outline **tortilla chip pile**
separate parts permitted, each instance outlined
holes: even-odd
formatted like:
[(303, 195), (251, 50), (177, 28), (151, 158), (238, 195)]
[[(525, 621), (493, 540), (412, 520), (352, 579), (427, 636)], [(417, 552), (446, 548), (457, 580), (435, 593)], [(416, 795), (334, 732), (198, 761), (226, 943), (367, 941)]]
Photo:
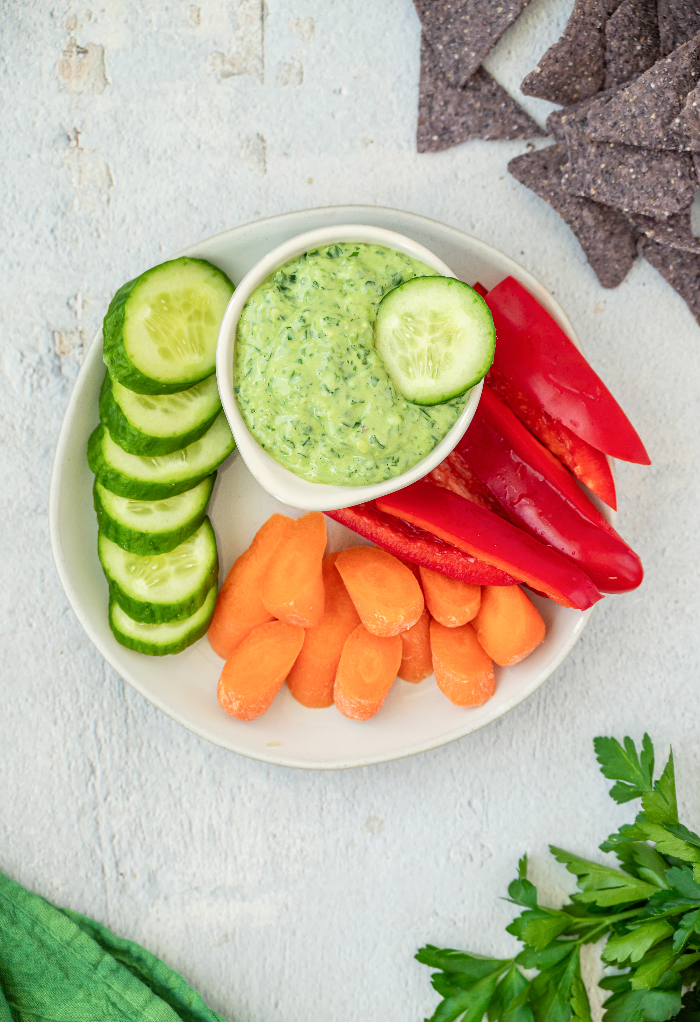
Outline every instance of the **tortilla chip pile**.
[(547, 135), (481, 66), (481, 62), (530, 0), (413, 0), (422, 25), (421, 58), (417, 146), (419, 152), (436, 152), (471, 139), (497, 140), (542, 137)]
[[(691, 233), (691, 209), (700, 178), (700, 0), (577, 0), (561, 39), (549, 49), (521, 85), (523, 93), (563, 105), (549, 116), (547, 126), (556, 143), (551, 147), (517, 157), (509, 163), (510, 173), (553, 207), (574, 232), (603, 287), (617, 287), (640, 252), (682, 296), (700, 323), (700, 240)], [(471, 138), (525, 138), (541, 134), (520, 107), (478, 65), (529, 0), (413, 0), (422, 23), (421, 78), (418, 135), (418, 151), (435, 151)]]

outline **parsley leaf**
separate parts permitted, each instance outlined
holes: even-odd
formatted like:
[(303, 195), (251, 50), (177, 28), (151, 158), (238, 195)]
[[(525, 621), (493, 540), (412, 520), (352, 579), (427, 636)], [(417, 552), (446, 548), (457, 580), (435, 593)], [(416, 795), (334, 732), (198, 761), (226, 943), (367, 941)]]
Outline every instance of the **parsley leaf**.
[(674, 931), (672, 926), (664, 920), (655, 920), (650, 922), (646, 922), (624, 933), (613, 934), (609, 939), (602, 954), (603, 960), (608, 963), (622, 963), (628, 959), (632, 962), (638, 962), (650, 948), (660, 941), (671, 935)]
[(569, 998), (569, 1002), (571, 1009), (574, 1022), (592, 1022), (589, 999), (581, 976), (580, 961), (579, 961), (572, 979)]
[(511, 964), (511, 959), (505, 960), (449, 949), (439, 949), (432, 945), (425, 945), (415, 956), (418, 961), (431, 967), (439, 969), (447, 973), (459, 975), (459, 985), (468, 986), (493, 973), (501, 971)]
[(558, 936), (568, 930), (572, 922), (571, 918), (566, 913), (543, 909), (525, 911), (505, 929), (536, 951), (542, 951)]
[[(578, 1009), (583, 1011), (583, 1018), (590, 1020), (590, 1010), (587, 997), (582, 983), (575, 984), (576, 979), (580, 980), (580, 951), (576, 947), (563, 963), (550, 971), (542, 972), (532, 980), (530, 999), (535, 1022), (569, 1022), (572, 1016), (571, 1000), (576, 997)], [(582, 996), (586, 1001), (584, 1011)]]
[(623, 824), (616, 833), (610, 835), (599, 847), (603, 851), (613, 851), (617, 853), (617, 849), (622, 847), (626, 844), (641, 840), (645, 840), (645, 835), (641, 829), (635, 824)]
[(653, 790), (645, 792), (642, 796), (642, 807), (645, 817), (653, 823), (668, 825), (678, 825), (678, 819), (673, 756), (672, 750), (665, 768), (659, 780), (654, 783)]
[(633, 740), (628, 737), (624, 737), (624, 749), (615, 738), (599, 737), (594, 740), (594, 749), (604, 777), (620, 782), (609, 791), (610, 796), (619, 804), (635, 799), (652, 789), (654, 762), (654, 749), (647, 733), (643, 735), (641, 756), (637, 754)]
[(644, 956), (640, 965), (631, 978), (632, 989), (654, 988), (663, 976), (672, 966), (675, 958), (671, 940), (665, 940), (656, 946)]
[(645, 842), (634, 842), (631, 849), (631, 859), (634, 864), (636, 875), (662, 889), (667, 888), (666, 873), (668, 863), (658, 851)]
[[(630, 841), (622, 840), (605, 842), (600, 846), (603, 851), (613, 850), (619, 859), (623, 871), (653, 884), (661, 889), (665, 889), (669, 886), (664, 877), (669, 864), (667, 860), (645, 841)], [(612, 835), (613, 839), (619, 835)]]
[(675, 1015), (679, 1010), (681, 1003), (680, 991), (652, 990), (631, 990), (625, 994), (614, 996), (605, 1003), (609, 1006), (603, 1017), (603, 1022), (642, 1022), (646, 1020), (650, 1022), (664, 1022)]
[(489, 1022), (507, 1018), (511, 1022), (532, 1022), (532, 1012), (527, 1002), (527, 995), (530, 983), (514, 964), (498, 984), (488, 1010), (488, 1016)]
[(442, 1001), (431, 1018), (424, 1022), (454, 1022), (458, 1019), (462, 1022), (480, 1022), (485, 1014), (494, 991), (498, 978), (497, 973), (484, 978), (465, 990), (460, 990)]
[(583, 893), (574, 897), (583, 902), (592, 902), (604, 907), (645, 900), (657, 891), (657, 887), (620, 871), (586, 860), (555, 846), (550, 846), (550, 851), (559, 862), (566, 865), (567, 870), (577, 876), (577, 885)]
[(691, 869), (686, 866), (681, 867), (672, 867), (666, 871), (666, 877), (669, 887), (685, 898), (696, 902), (700, 902), (700, 884), (696, 880)]
[(662, 854), (691, 863), (700, 863), (700, 848), (689, 842), (676, 836), (666, 827), (660, 824), (647, 821), (641, 813), (637, 818), (637, 826), (644, 834), (647, 839), (656, 842), (656, 850)]
[(675, 825), (667, 824), (666, 827), (673, 835), (687, 842), (689, 844), (700, 848), (700, 836), (690, 830), (682, 824), (679, 823)]
[(518, 878), (511, 883), (508, 888), (509, 900), (516, 904), (533, 909), (537, 908), (537, 888), (527, 878), (527, 856), (525, 855), (520, 860), (518, 864)]
[(681, 918), (680, 923), (674, 934), (673, 943), (673, 950), (677, 953), (682, 950), (692, 935), (699, 932), (698, 925), (698, 918), (700, 914), (700, 909), (696, 909), (687, 913)]
[(553, 967), (562, 961), (565, 957), (569, 956), (576, 946), (575, 942), (556, 941), (540, 952), (526, 947), (516, 958), (514, 962), (526, 969), (535, 968), (539, 970), (545, 970)]

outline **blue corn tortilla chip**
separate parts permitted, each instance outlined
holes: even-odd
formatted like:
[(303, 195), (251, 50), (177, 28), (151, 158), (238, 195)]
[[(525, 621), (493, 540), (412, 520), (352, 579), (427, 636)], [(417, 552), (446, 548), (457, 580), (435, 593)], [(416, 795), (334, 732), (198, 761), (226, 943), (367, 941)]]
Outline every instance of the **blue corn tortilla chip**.
[(692, 204), (698, 181), (691, 153), (636, 147), (617, 143), (593, 141), (588, 132), (588, 120), (596, 110), (597, 102), (584, 109), (573, 113), (567, 119), (563, 129), (570, 162), (565, 166), (563, 186), (571, 194), (583, 196), (626, 212), (640, 213), (663, 220)]
[(659, 244), (684, 251), (700, 254), (700, 238), (693, 236), (691, 222), (692, 205), (665, 220), (659, 220), (638, 214), (627, 214), (627, 218), (637, 231), (645, 237)]
[(549, 134), (553, 136), (556, 141), (560, 143), (565, 143), (564, 125), (568, 116), (570, 116), (571, 107), (566, 107), (552, 111), (547, 118), (546, 125)]
[(497, 140), (542, 137), (546, 134), (483, 68), (479, 68), (462, 89), (450, 85), (442, 74), (440, 62), (426, 39), (422, 37), (417, 142), (418, 152), (437, 152), (471, 139)]
[(658, 17), (656, 0), (624, 0), (608, 20), (605, 27), (605, 88), (609, 89), (621, 85), (650, 68), (661, 56), (659, 37)]
[(611, 88), (574, 104), (552, 111), (546, 121), (547, 130), (558, 142), (565, 143), (565, 137), (564, 128), (569, 118), (589, 108), (592, 104), (604, 101), (612, 97), (619, 89)]
[(592, 268), (604, 288), (615, 288), (622, 282), (637, 256), (635, 227), (618, 211), (585, 198), (569, 195), (563, 188), (563, 166), (568, 159), (564, 146), (556, 145), (550, 147), (514, 158), (508, 165), (508, 170), (515, 178), (549, 204), (569, 226), (578, 240)]
[(594, 95), (604, 88), (606, 71), (605, 64), (605, 27), (608, 19), (619, 5), (621, 0), (575, 0), (574, 7), (560, 40), (547, 50), (535, 69), (522, 82), (521, 89), (524, 94), (544, 99), (567, 106)]
[(514, 22), (531, 0), (414, 0), (414, 4), (422, 25), (423, 35), (434, 51), (436, 60), (447, 82), (454, 87), (462, 87), (476, 71), (480, 64), (510, 25)]
[(641, 240), (640, 245), (640, 253), (664, 278), (685, 301), (696, 320), (700, 324), (700, 254), (680, 250), (648, 240)]
[(657, 0), (661, 54), (668, 54), (700, 32), (700, 4), (695, 0)]
[(676, 122), (677, 129), (687, 136), (695, 142), (700, 142), (700, 86), (698, 86), (688, 95), (683, 109)]
[(642, 147), (683, 150), (700, 148), (700, 144), (681, 132), (679, 119), (688, 95), (700, 81), (700, 33), (694, 39), (684, 44), (667, 56), (661, 59), (627, 86), (615, 94), (609, 101), (597, 104), (588, 110), (587, 135), (595, 141), (607, 141)]

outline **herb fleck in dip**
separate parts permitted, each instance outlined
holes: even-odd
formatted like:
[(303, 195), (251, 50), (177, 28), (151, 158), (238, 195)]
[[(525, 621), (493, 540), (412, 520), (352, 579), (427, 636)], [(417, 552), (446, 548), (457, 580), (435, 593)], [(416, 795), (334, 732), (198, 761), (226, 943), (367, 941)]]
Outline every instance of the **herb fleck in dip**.
[(404, 281), (419, 276), (436, 275), (430, 267), (402, 253), (379, 246), (357, 243), (343, 243), (311, 251), (286, 263), (252, 293), (242, 312), (237, 329), (234, 365), (234, 386), (240, 412), (253, 436), (276, 461), (308, 481), (341, 485), (374, 484), (399, 475), (426, 456), (445, 437), (468, 401), (469, 393), (438, 406), (422, 407), (408, 402), (396, 391), (374, 347), (373, 324), (378, 304), (385, 293)]

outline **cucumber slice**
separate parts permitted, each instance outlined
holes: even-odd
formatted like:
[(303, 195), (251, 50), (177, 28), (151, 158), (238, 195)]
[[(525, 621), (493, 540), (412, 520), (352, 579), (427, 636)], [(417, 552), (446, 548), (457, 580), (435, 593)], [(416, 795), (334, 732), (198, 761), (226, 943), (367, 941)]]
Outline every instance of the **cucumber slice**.
[(115, 600), (110, 600), (109, 613), (109, 623), (116, 640), (128, 648), (147, 655), (160, 656), (179, 653), (202, 637), (207, 631), (215, 606), (218, 586), (214, 585), (209, 591), (201, 607), (190, 617), (182, 620), (157, 624), (140, 623), (135, 621), (127, 615)]
[(378, 306), (374, 327), (376, 348), (395, 386), (407, 400), (419, 405), (431, 405), (445, 402), (464, 393), (483, 378), (493, 362), (495, 346), (495, 330), (490, 310), (481, 296), (467, 284), (450, 277), (427, 276), (410, 279), (387, 293)]
[(111, 598), (117, 602), (129, 617), (142, 623), (158, 623), (183, 619), (191, 616), (204, 602), (211, 588), (218, 581), (218, 558), (215, 536), (209, 519), (205, 518), (197, 532), (171, 551), (165, 554), (142, 556), (127, 552), (100, 533), (98, 539), (98, 555), (109, 584)]
[(106, 489), (96, 480), (93, 491), (94, 504), (100, 530), (108, 539), (130, 553), (144, 556), (169, 552), (198, 530), (203, 521), (216, 477), (215, 472), (192, 489), (160, 501), (134, 500), (118, 496)]
[(223, 411), (221, 411), (207, 432), (198, 440), (179, 451), (159, 457), (143, 457), (129, 454), (113, 441), (104, 425), (99, 425), (88, 440), (88, 464), (102, 486), (120, 496), (140, 500), (162, 500), (193, 488), (216, 469), (234, 449), (235, 443)]
[(127, 389), (107, 373), (103, 382), (99, 398), (100, 419), (107, 427), (113, 440), (129, 453), (142, 456), (163, 456), (187, 446), (201, 437), (212, 424), (221, 408), (221, 404), (215, 375), (194, 386), (171, 395), (142, 395)]
[(104, 359), (112, 376), (128, 389), (145, 394), (165, 394), (183, 390), (211, 375), (215, 368), (215, 355), (219, 326), (234, 287), (226, 275), (216, 267), (204, 260), (183, 257), (158, 265), (120, 287), (110, 304), (103, 326)]

